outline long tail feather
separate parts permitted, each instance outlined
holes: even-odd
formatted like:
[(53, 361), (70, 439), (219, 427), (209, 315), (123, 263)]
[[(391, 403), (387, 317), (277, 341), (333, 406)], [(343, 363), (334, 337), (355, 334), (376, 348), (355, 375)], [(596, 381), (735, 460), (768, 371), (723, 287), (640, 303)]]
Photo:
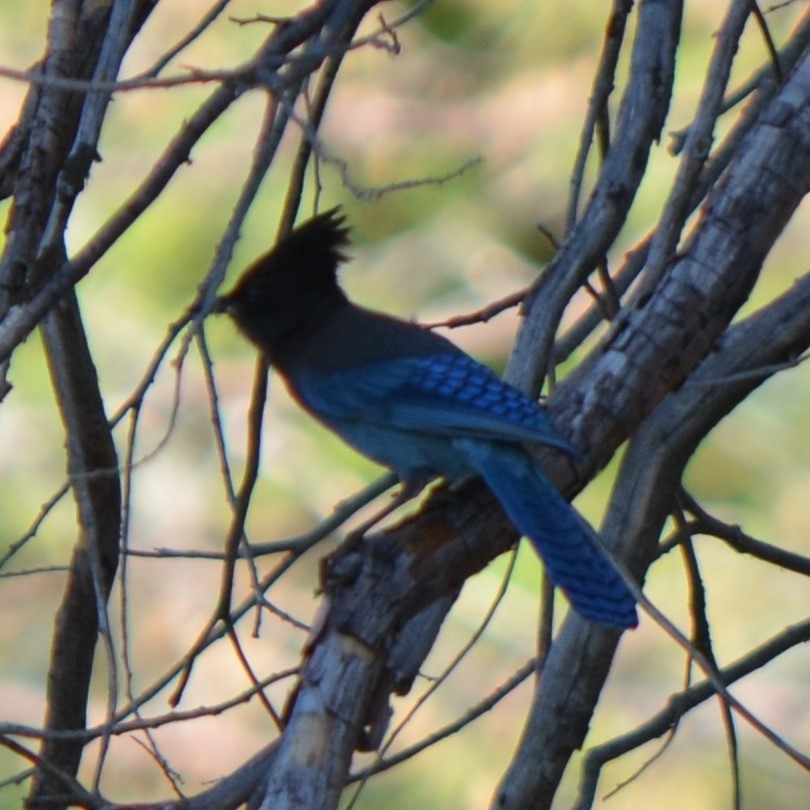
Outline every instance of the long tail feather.
[(604, 624), (627, 628), (636, 626), (638, 622), (634, 598), (618, 572), (596, 543), (593, 531), (563, 497), (521, 448), (474, 439), (463, 439), (456, 443), (491, 489), (516, 527), (532, 541), (554, 583), (563, 590), (576, 610), (585, 618)]

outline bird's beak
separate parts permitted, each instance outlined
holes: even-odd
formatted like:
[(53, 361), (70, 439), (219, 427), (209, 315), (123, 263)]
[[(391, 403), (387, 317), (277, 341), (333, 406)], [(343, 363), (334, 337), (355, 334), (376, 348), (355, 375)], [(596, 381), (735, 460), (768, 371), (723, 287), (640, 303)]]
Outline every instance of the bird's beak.
[(233, 302), (230, 296), (221, 296), (215, 299), (211, 312), (213, 314), (230, 313), (232, 310)]

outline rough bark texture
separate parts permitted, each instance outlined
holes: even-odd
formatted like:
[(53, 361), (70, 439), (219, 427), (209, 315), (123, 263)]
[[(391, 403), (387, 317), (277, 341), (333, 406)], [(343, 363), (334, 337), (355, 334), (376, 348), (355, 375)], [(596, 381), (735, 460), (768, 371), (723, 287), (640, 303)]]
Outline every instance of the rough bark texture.
[[(539, 450), (537, 458), (560, 489), (573, 497), (629, 442), (602, 530), (603, 540), (641, 583), (656, 556), (662, 526), (674, 507), (684, 467), (707, 434), (760, 384), (810, 348), (810, 275), (745, 319), (735, 321), (777, 239), (810, 187), (810, 14), (781, 56), (785, 80), (759, 78), (753, 98), (720, 148), (710, 149), (739, 37), (751, 10), (750, 3), (733, 2), (719, 31), (694, 125), (685, 136), (681, 168), (657, 227), (614, 273), (606, 259), (624, 225), (671, 104), (681, 33), (682, 3), (614, 0), (575, 173), (567, 233), (560, 250), (524, 300), (522, 325), (506, 376), (525, 390), (537, 391), (555, 356), (554, 342), (564, 308), (595, 271), (602, 275), (606, 302), (581, 320), (586, 336), (607, 313), (614, 318), (605, 337), (553, 392), (546, 403), (554, 423), (581, 452), (575, 464)], [(11, 388), (6, 381), (15, 350), (37, 326), (42, 330), (51, 379), (67, 436), (67, 465), (80, 528), (53, 634), (44, 728), (22, 733), (41, 740), (39, 759), (12, 742), (21, 732), (0, 723), (0, 743), (35, 763), (30, 806), (114, 806), (75, 779), (86, 743), (107, 733), (124, 733), (138, 705), (114, 706), (109, 728), (66, 737), (46, 732), (85, 730), (87, 698), (100, 634), (107, 638), (107, 600), (117, 572), (122, 501), (118, 457), (74, 287), (157, 199), (205, 133), (239, 97), (254, 89), (268, 100), (250, 171), (198, 295), (152, 362), (143, 383), (120, 413), (138, 409), (176, 334), (209, 310), (248, 212), (284, 138), (292, 131), (301, 143), (291, 174), (280, 231), (288, 229), (300, 204), (304, 174), (313, 154), (329, 156), (317, 133), (334, 80), (372, 0), (328, 0), (272, 24), (262, 45), (247, 62), (217, 77), (217, 88), (181, 126), (149, 173), (80, 250), (68, 257), (63, 240), (73, 206), (90, 174), (108, 103), (124, 55), (156, 2), (53, 0), (47, 47), (17, 126), (0, 149), (0, 192), (13, 198), (0, 274), (0, 400)], [(200, 795), (159, 804), (177, 810), (334, 808), (345, 788), (355, 752), (378, 749), (388, 727), (391, 696), (407, 694), (465, 581), (516, 542), (515, 531), (481, 482), (468, 481), (435, 489), (417, 514), (389, 529), (353, 539), (323, 563), (320, 618), (306, 645), (278, 735), (252, 759)], [(574, 751), (582, 747), (621, 637), (569, 614), (544, 659), (521, 739), (492, 803), (508, 810), (550, 807)], [(266, 369), (260, 367), (251, 411), (248, 462), (240, 488), (226, 475), (233, 517), (228, 533), (230, 550), (239, 548), (257, 475)], [(200, 651), (254, 607), (254, 594), (241, 606), (231, 607), (233, 561), (227, 562), (219, 607), (201, 640), (150, 694), (187, 675)], [(615, 129), (611, 134), (609, 101), (628, 30), (635, 31)], [(579, 212), (579, 188), (592, 139), (603, 144), (602, 162), (592, 192)], [(580, 807), (591, 806), (599, 771), (596, 765), (581, 777)], [(399, 48), (392, 31), (382, 24), (373, 44)], [(286, 557), (256, 590), (268, 589), (291, 559)], [(787, 648), (784, 636), (756, 660), (765, 661)], [(111, 669), (118, 662), (111, 642), (103, 646)], [(807, 635), (800, 625), (789, 634), (791, 646)], [(63, 80), (92, 80), (103, 85), (65, 84)], [(686, 235), (686, 220), (702, 204)]]
[[(76, 502), (80, 532), (72, 558), (63, 601), (55, 621), (48, 685), (45, 729), (56, 731), (85, 729), (87, 701), (99, 628), (106, 624), (106, 605), (117, 567), (121, 500), (116, 453), (75, 293), (69, 289), (42, 323), (48, 363), (67, 436), (67, 465)], [(32, 89), (21, 123), (5, 144), (8, 159), (3, 180), (4, 191), (13, 196), (6, 247), (0, 267), (0, 310), (5, 316), (10, 306), (19, 305), (57, 273), (64, 261), (64, 231), (74, 201), (89, 174), (109, 94), (76, 94), (55, 85)], [(115, 14), (111, 3), (56, 2), (52, 6), (49, 37), (51, 48), (40, 65), (43, 77), (85, 79), (114, 77), (128, 45), (153, 5), (147, 2), (119, 3)], [(70, 789), (64, 778), (76, 776), (84, 744), (81, 740), (44, 740), (39, 756), (52, 767), (36, 774), (29, 799), (32, 806), (48, 800), (52, 806), (67, 806)], [(99, 125), (94, 127), (87, 121), (95, 116)]]

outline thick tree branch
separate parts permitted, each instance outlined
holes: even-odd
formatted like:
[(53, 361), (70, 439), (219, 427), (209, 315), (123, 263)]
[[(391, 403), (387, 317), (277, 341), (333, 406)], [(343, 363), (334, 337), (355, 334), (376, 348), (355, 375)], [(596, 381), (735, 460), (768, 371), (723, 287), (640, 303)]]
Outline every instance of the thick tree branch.
[(606, 449), (605, 460), (649, 411), (668, 393), (678, 388), (690, 372), (717, 344), (725, 328), (752, 290), (766, 256), (810, 186), (810, 57), (805, 58), (783, 89), (766, 108), (758, 125), (753, 129), (729, 169), (712, 192), (689, 239), (655, 289), (638, 295), (621, 311), (604, 343), (572, 375), (571, 384), (551, 398), (560, 406), (560, 425), (566, 425), (577, 446), (586, 449), (593, 445)]
[[(42, 327), (52, 381), (67, 435), (68, 467), (77, 506), (80, 535), (73, 555), (64, 598), (55, 623), (48, 684), (45, 727), (52, 730), (83, 730), (95, 649), (99, 630), (109, 639), (105, 608), (117, 567), (120, 500), (117, 457), (107, 421), (98, 382), (75, 295), (70, 289)], [(103, 95), (82, 96), (50, 86), (32, 94), (33, 110), (16, 177), (11, 185), (14, 196), (8, 240), (0, 269), (1, 310), (4, 314), (10, 303), (22, 300), (26, 290), (47, 280), (64, 259), (64, 231), (77, 194), (81, 191), (93, 158), (108, 98)], [(144, 4), (133, 1), (117, 4), (115, 11), (100, 6), (82, 10), (65, 2), (54, 3), (49, 29), (49, 52), (43, 62), (44, 74), (85, 78), (114, 75), (143, 14)], [(41, 758), (52, 767), (36, 771), (29, 802), (53, 801), (64, 792), (63, 779), (55, 777), (53, 769), (72, 778), (77, 772), (83, 748), (81, 741), (49, 739), (43, 742)], [(108, 645), (108, 670), (114, 674), (115, 665)]]
[(614, 137), (599, 174), (599, 178), (581, 218), (568, 233), (560, 250), (524, 302), (524, 322), (519, 333), (506, 376), (509, 381), (535, 394), (540, 390), (561, 316), (572, 297), (588, 276), (604, 259), (621, 228), (643, 177), (651, 147), (659, 137), (669, 108), (682, 13), (682, 2), (661, 3), (654, 0), (646, 0), (640, 4), (633, 48), (630, 78), (622, 100)]
[[(284, 553), (264, 575), (252, 568), (254, 592), (232, 609), (231, 581), (258, 467), (258, 448), (249, 453), (245, 482), (230, 530), (220, 603), (198, 646), (119, 710), (112, 680), (106, 722), (88, 731), (84, 716), (96, 637), (106, 630), (106, 600), (116, 569), (120, 495), (115, 450), (73, 287), (157, 199), (203, 137), (236, 99), (255, 88), (268, 95), (266, 126), (257, 141), (254, 164), (193, 305), (173, 334), (207, 313), (261, 182), (291, 122), (301, 138), (279, 230), (284, 233), (295, 217), (311, 155), (330, 157), (317, 129), (343, 56), (352, 48), (354, 31), (375, 0), (323, 0), (290, 19), (254, 21), (272, 27), (256, 54), (234, 70), (199, 73), (219, 86), (184, 125), (123, 207), (113, 213), (81, 250), (68, 259), (62, 241), (73, 203), (90, 171), (110, 93), (144, 83), (144, 77), (116, 84), (120, 57), (154, 4), (149, 0), (97, 3), (54, 0), (49, 54), (38, 66), (21, 121), (0, 152), (0, 193), (15, 194), (0, 273), (0, 369), (34, 327), (42, 324), (53, 383), (68, 434), (69, 469), (83, 535), (74, 556), (54, 639), (47, 725), (42, 734), (8, 727), (8, 735), (42, 737), (43, 757), (32, 795), (59, 806), (68, 788), (85, 807), (102, 805), (97, 783), (85, 792), (72, 778), (87, 741), (147, 729), (150, 719), (125, 720), (190, 667), (194, 657), (270, 594), (266, 592), (327, 529), (263, 550)], [(785, 86), (766, 81), (732, 126), (727, 140), (705, 161), (748, 3), (732, 3), (722, 30), (671, 202), (655, 230), (627, 262), (618, 282), (633, 290), (604, 340), (547, 400), (552, 419), (582, 452), (575, 465), (545, 450), (536, 455), (560, 489), (572, 496), (609, 462), (619, 445), (630, 439), (605, 522), (602, 539), (640, 580), (660, 553), (659, 532), (675, 500), (684, 466), (707, 433), (761, 383), (810, 347), (810, 276), (745, 320), (732, 322), (758, 279), (765, 258), (810, 186), (810, 63), (805, 44), (792, 48)], [(179, 810), (226, 810), (248, 802), (252, 810), (338, 806), (355, 751), (375, 749), (388, 725), (391, 695), (407, 694), (465, 580), (514, 544), (515, 532), (480, 481), (435, 487), (418, 514), (374, 536), (355, 538), (324, 563), (322, 609), (307, 644), (279, 737), (223, 780), (192, 798), (159, 804)], [(613, 133), (608, 104), (632, 3), (615, 0), (572, 184), (568, 238), (525, 302), (524, 319), (507, 376), (526, 390), (538, 390), (563, 309), (594, 268), (603, 266), (628, 213), (669, 110), (683, 4), (643, 0), (638, 7), (629, 77)], [(620, 636), (569, 615), (554, 641), (537, 685), (521, 742), (494, 802), (499, 808), (550, 807), (573, 751), (583, 745)], [(592, 194), (577, 221), (583, 171), (595, 136), (604, 160)], [(169, 337), (136, 392), (117, 415), (140, 407), (164, 359)], [(729, 697), (729, 704), (796, 760), (804, 760)], [(569, 352), (599, 321), (591, 315), (558, 347)], [(685, 695), (684, 712), (712, 693), (703, 683)], [(681, 237), (685, 219), (711, 191), (688, 239)], [(259, 374), (252, 434), (257, 443), (264, 381)], [(197, 27), (156, 65), (155, 74), (199, 31)], [(597, 767), (588, 770), (583, 806), (596, 789)], [(317, 74), (312, 106), (301, 106), (302, 94)], [(700, 519), (731, 541), (734, 535), (702, 515)], [(200, 26), (227, 6), (218, 1)], [(810, 32), (809, 16), (793, 43)], [(781, 559), (757, 545), (763, 559)], [(619, 288), (607, 277), (605, 294)], [(382, 33), (397, 40), (383, 20)]]
[[(767, 378), (749, 375), (730, 385), (721, 381), (730, 374), (770, 366), (810, 347), (810, 274), (771, 305), (730, 329), (721, 347), (705, 361), (680, 391), (666, 399), (635, 431), (622, 464), (602, 531), (604, 542), (620, 550), (632, 570), (641, 575), (656, 556), (659, 533), (676, 497), (684, 466), (700, 442), (718, 422)], [(503, 780), (494, 807), (511, 809), (549, 807), (571, 753), (581, 746), (608, 670), (618, 638), (571, 615), (558, 637), (545, 666), (516, 758)], [(564, 718), (564, 733), (547, 718)]]
[[(566, 425), (585, 454), (579, 471), (587, 478), (608, 461), (614, 447), (639, 428), (641, 421), (717, 344), (718, 337), (748, 294), (767, 252), (810, 184), (810, 59), (805, 61), (766, 111), (737, 160), (715, 192), (683, 256), (674, 263), (651, 298), (635, 302), (594, 357), (557, 389), (548, 402), (560, 426)], [(408, 618), (462, 581), (508, 547), (515, 537), (481, 487), (472, 483), (432, 497), (421, 516), (371, 540), (363, 540), (332, 563), (326, 582), (328, 612), (311, 647), (276, 763), (278, 784), (293, 792), (317, 778), (334, 785), (336, 762), (346, 764), (359, 741), (384, 670), (390, 642)], [(633, 511), (607, 520), (605, 541), (621, 538), (633, 570), (641, 576), (653, 559), (659, 532), (693, 444), (681, 439), (656, 446), (644, 445), (658, 460), (633, 469), (640, 480), (618, 486), (642, 489), (624, 494)], [(574, 664), (587, 654), (599, 679), (605, 677), (617, 640), (615, 633), (589, 628), (572, 616), (552, 652), (541, 683), (548, 684), (557, 676), (568, 694)], [(547, 786), (518, 793), (532, 798), (552, 796), (562, 768), (588, 726), (583, 711), (592, 709), (602, 684), (589, 679), (576, 689), (578, 711), (540, 710), (554, 690), (540, 692), (531, 717), (569, 717), (570, 733), (556, 735), (564, 749), (545, 758)], [(553, 468), (555, 480), (570, 491), (582, 485), (560, 468)], [(520, 802), (503, 799), (503, 807), (521, 807)], [(310, 753), (305, 765), (300, 758), (301, 745)], [(317, 738), (317, 754), (307, 746)]]

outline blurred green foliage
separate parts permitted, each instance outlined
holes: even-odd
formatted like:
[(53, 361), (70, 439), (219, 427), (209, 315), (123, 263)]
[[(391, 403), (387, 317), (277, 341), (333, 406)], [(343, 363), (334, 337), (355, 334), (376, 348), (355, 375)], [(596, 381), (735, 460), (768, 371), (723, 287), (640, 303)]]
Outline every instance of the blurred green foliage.
[[(325, 144), (348, 165), (353, 184), (366, 188), (450, 174), (476, 155), (483, 160), (452, 181), (427, 184), (369, 201), (354, 199), (334, 166), (321, 162), (322, 206), (344, 203), (355, 230), (354, 262), (342, 274), (352, 295), (370, 305), (430, 322), (473, 311), (530, 283), (554, 249), (535, 227), (539, 221), (559, 238), (564, 225), (569, 175), (600, 44), (607, 4), (439, 0), (397, 34), (403, 51), (394, 59), (380, 49), (364, 48), (349, 56), (322, 129)], [(188, 306), (207, 270), (245, 175), (263, 110), (259, 93), (240, 101), (207, 135), (165, 193), (80, 285), (81, 301), (110, 413), (131, 394), (168, 326)], [(810, 459), (809, 378), (798, 370), (776, 378), (720, 426), (693, 461), (686, 482), (718, 515), (789, 548), (806, 542)], [(227, 515), (198, 358), (193, 349), (185, 360), (178, 422), (171, 428), (175, 371), (164, 367), (142, 412), (136, 456), (147, 459), (136, 469), (131, 532), (132, 546), (220, 549)], [(375, 475), (375, 468), (309, 422), (273, 382), (263, 456), (263, 479), (251, 513), (250, 534), (257, 541), (283, 538), (309, 529), (337, 503)], [(20, 537), (64, 478), (63, 438), (37, 337), (32, 337), (13, 359), (14, 390), (0, 410), (0, 553)], [(360, 807), (484, 808), (516, 740), (530, 691), (524, 687), (468, 731), (370, 785)], [(132, 192), (173, 135), (210, 89), (186, 88), (117, 94), (105, 129), (102, 156), (70, 225), (70, 248), (79, 249)], [(1, 720), (39, 723), (52, 611), (62, 587), (58, 573), (0, 581)], [(403, 737), (412, 741), (483, 697), (532, 654), (539, 563), (524, 548), (509, 596), (461, 674), (425, 708)], [(773, 628), (807, 613), (807, 593), (793, 576), (770, 572), (753, 586), (741, 584), (751, 568), (713, 541), (698, 543), (720, 647), (728, 660)], [(714, 707), (686, 720), (672, 751), (610, 803), (613, 808), (712, 809), (728, 790), (723, 733)], [(182, 565), (132, 560), (131, 575), (148, 593), (132, 600), (132, 631), (156, 651), (155, 674), (182, 652), (184, 641), (168, 637), (160, 616), (172, 616), (192, 638), (214, 603), (218, 573), (213, 562), (190, 578)], [(680, 687), (680, 654), (648, 626), (627, 639), (595, 736), (600, 740), (642, 721)], [(244, 457), (245, 410), (252, 377), (252, 351), (225, 322), (206, 327), (216, 364), (229, 448), (237, 477)], [(798, 810), (807, 799), (795, 767), (743, 730), (743, 769), (751, 806)], [(689, 124), (723, 4), (689, 4), (670, 131)], [(807, 746), (808, 708), (795, 702), (805, 675), (790, 655), (744, 688), (775, 725)], [(245, 226), (228, 279), (273, 243), (294, 144), (290, 143), (268, 178)], [(0, 62), (22, 69), (38, 58), (44, 39), (47, 3), (0, 4)], [(260, 24), (237, 25), (224, 18), (172, 66), (219, 67), (244, 60), (264, 33)], [(647, 180), (611, 258), (613, 265), (654, 224), (676, 164), (664, 140), (653, 155)], [(208, 2), (161, 3), (126, 64), (129, 75), (144, 69), (198, 19)], [(14, 562), (20, 568), (65, 564), (76, 538), (72, 504), (65, 500)], [(502, 559), (472, 582), (447, 627), (446, 646), (433, 654), (440, 663), (474, 631), (506, 567)], [(749, 306), (757, 307), (806, 269), (807, 212), (783, 237)], [(451, 335), (475, 354), (502, 368), (517, 322), (514, 311)], [(123, 749), (120, 782), (105, 787), (141, 800), (167, 793), (156, 770), (134, 745)], [(162, 737), (192, 786), (219, 765), (218, 736), (204, 756), (199, 741), (179, 733)], [(652, 574), (650, 593), (680, 621), (685, 617), (679, 560), (671, 559)], [(284, 609), (302, 616), (311, 612), (317, 560), (314, 555), (280, 595)], [(254, 718), (233, 732), (233, 765), (263, 744), (269, 728)], [(578, 499), (581, 510), (597, 524), (615, 472), (613, 465)], [(15, 119), (25, 86), (0, 79), (0, 126), (9, 127)], [(750, 29), (735, 71), (740, 79), (766, 60), (762, 40)], [(628, 777), (652, 752), (643, 750), (606, 770), (606, 786)], [(209, 677), (203, 663), (194, 699), (221, 699), (221, 677)], [(783, 36), (799, 10), (789, 7), (768, 17), (776, 33)], [(294, 662), (301, 636), (273, 626), (284, 642)], [(0, 808), (19, 806), (18, 788), (0, 789)], [(742, 610), (725, 611), (743, 586), (754, 596)], [(258, 11), (255, 3), (233, 2), (229, 15), (247, 17)], [(212, 670), (236, 679), (225, 649)], [(386, 3), (379, 10), (391, 20), (410, 4)], [(311, 210), (317, 186), (310, 175), (304, 210)], [(288, 13), (294, 4), (274, 2), (262, 13)], [(0, 754), (0, 780), (18, 765)], [(100, 682), (93, 717), (99, 719), (106, 693)], [(775, 676), (782, 678), (778, 701), (767, 693)], [(280, 665), (266, 650), (268, 670)], [(151, 709), (166, 711), (162, 697)]]

